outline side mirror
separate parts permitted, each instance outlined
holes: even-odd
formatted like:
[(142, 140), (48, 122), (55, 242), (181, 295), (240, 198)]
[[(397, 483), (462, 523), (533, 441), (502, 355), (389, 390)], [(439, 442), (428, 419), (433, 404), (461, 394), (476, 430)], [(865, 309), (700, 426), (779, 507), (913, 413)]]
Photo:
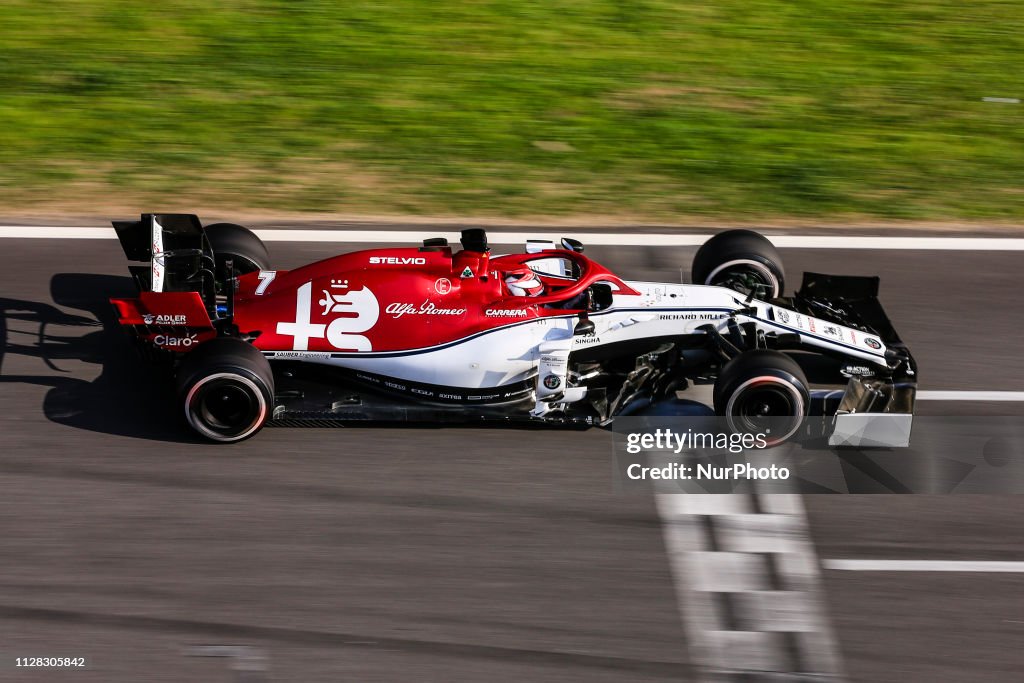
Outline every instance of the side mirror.
[(583, 298), (583, 309), (580, 315), (579, 320), (575, 326), (573, 332), (574, 336), (581, 336), (592, 335), (596, 333), (596, 326), (589, 318), (589, 311), (591, 308), (593, 292), (588, 288), (585, 292)]
[(583, 313), (574, 328), (573, 333), (574, 336), (583, 336), (596, 334), (596, 325), (587, 317), (586, 313)]
[(561, 239), (561, 246), (567, 250), (569, 250), (577, 253), (581, 253), (585, 250), (582, 244), (579, 240), (565, 237)]

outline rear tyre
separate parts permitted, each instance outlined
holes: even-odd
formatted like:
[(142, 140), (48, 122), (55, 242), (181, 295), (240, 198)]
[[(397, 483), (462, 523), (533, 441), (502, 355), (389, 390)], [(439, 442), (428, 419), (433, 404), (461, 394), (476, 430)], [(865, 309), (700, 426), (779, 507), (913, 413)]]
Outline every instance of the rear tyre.
[(767, 238), (756, 232), (748, 230), (730, 230), (715, 235), (702, 245), (695, 256), (692, 266), (693, 283), (728, 287), (746, 295), (753, 291), (755, 297), (766, 299), (781, 296), (784, 290), (785, 276), (781, 258), (777, 250)]
[(778, 351), (759, 349), (744, 352), (729, 361), (721, 370), (714, 386), (714, 405), (716, 413), (727, 418), (730, 428), (741, 433), (766, 434), (768, 445), (776, 445), (785, 441), (796, 433), (803, 419), (808, 413), (810, 394), (806, 377), (799, 365), (790, 357)]
[(194, 351), (186, 355), (177, 373), (178, 404), (183, 407), (186, 422), (191, 429), (206, 439), (222, 443), (236, 442), (250, 437), (260, 430), (272, 413), (274, 390), (273, 374), (266, 358), (253, 345), (236, 338), (218, 338), (204, 344)]
[(234, 274), (239, 275), (260, 270), (270, 270), (270, 259), (265, 245), (255, 233), (241, 225), (226, 223), (217, 223), (205, 227), (204, 230), (214, 252), (216, 264), (217, 282), (223, 282), (226, 277), (225, 261), (232, 259)]

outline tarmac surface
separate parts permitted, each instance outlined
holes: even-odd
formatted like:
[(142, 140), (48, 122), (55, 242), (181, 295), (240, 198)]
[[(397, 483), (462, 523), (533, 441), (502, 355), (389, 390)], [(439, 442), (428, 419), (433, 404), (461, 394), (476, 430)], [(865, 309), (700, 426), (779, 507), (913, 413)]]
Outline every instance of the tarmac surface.
[[(133, 293), (119, 244), (108, 240), (2, 239), (0, 243), (0, 681), (686, 681), (694, 678), (653, 497), (612, 493), (609, 432), (458, 428), (267, 429), (245, 443), (225, 448), (197, 442), (179, 428), (167, 397), (114, 325), (107, 297)], [(845, 572), (825, 569), (826, 606), (851, 681), (1012, 681), (1024, 666), (1024, 574)], [(1018, 252), (785, 250), (791, 288), (802, 271), (881, 275), (883, 304), (920, 365), (923, 390), (1020, 390), (1023, 386), (1024, 281)], [(820, 558), (1018, 560), (1024, 555), (1024, 498), (1017, 496), (821, 496), (805, 496), (814, 543)], [(586, 253), (629, 279), (676, 281), (688, 269), (694, 248), (595, 247)], [(920, 402), (919, 415), (1024, 415), (1023, 403)], [(276, 268), (288, 268), (347, 249), (346, 245), (280, 242), (269, 245)], [(86, 657), (86, 669), (57, 671), (14, 667), (15, 656)]]

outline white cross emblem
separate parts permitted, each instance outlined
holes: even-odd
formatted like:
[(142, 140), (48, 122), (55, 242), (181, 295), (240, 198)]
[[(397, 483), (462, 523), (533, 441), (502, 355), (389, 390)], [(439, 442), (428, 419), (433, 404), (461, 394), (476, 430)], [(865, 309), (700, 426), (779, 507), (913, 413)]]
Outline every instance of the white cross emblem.
[(294, 336), (293, 350), (302, 351), (308, 350), (309, 338), (324, 338), (327, 326), (323, 324), (311, 324), (311, 295), (312, 283), (308, 282), (297, 289), (296, 314), (295, 322), (278, 322), (276, 330), (277, 335)]

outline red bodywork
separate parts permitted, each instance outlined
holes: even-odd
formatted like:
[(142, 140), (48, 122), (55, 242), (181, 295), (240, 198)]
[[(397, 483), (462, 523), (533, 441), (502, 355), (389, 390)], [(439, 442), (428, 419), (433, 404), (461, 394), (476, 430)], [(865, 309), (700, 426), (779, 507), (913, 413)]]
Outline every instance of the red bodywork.
[(182, 353), (192, 350), (199, 344), (217, 336), (199, 292), (153, 292), (143, 291), (137, 299), (110, 299), (119, 314), (119, 322), (123, 325), (135, 326), (141, 338), (159, 348)]
[[(574, 252), (554, 251), (489, 258), (489, 254), (472, 251), (455, 253), (448, 247), (430, 251), (410, 247), (356, 252), (324, 260), (292, 271), (277, 271), (271, 280), (267, 273), (250, 273), (240, 278), (234, 312), (235, 323), (242, 332), (260, 331), (254, 345), (266, 351), (295, 350), (328, 352), (361, 351), (395, 351), (435, 346), (516, 321), (566, 313), (565, 309), (548, 307), (572, 299), (596, 281), (611, 282), (623, 293), (634, 293), (622, 281), (601, 266)], [(578, 264), (583, 276), (577, 281), (542, 276), (550, 294), (532, 298), (511, 296), (504, 284), (504, 273), (535, 259), (566, 258)], [(308, 287), (308, 318), (306, 314), (304, 287)], [(269, 279), (261, 294), (257, 291)]]
[[(638, 294), (608, 270), (578, 253), (560, 250), (492, 257), (487, 253), (463, 250), (453, 255), (450, 246), (432, 249), (398, 248), (362, 251), (336, 256), (290, 271), (257, 271), (237, 277), (232, 321), (242, 335), (255, 335), (254, 346), (265, 351), (353, 352), (383, 352), (425, 348), (449, 342), (513, 322), (567, 313), (564, 305), (597, 281), (609, 283), (621, 294)], [(186, 352), (217, 334), (198, 292), (143, 292), (138, 299), (114, 299), (122, 325), (136, 325), (142, 338), (165, 350)], [(582, 274), (577, 280), (541, 275), (547, 293), (538, 297), (512, 297), (504, 283), (504, 274), (532, 261), (556, 258), (573, 262)]]

